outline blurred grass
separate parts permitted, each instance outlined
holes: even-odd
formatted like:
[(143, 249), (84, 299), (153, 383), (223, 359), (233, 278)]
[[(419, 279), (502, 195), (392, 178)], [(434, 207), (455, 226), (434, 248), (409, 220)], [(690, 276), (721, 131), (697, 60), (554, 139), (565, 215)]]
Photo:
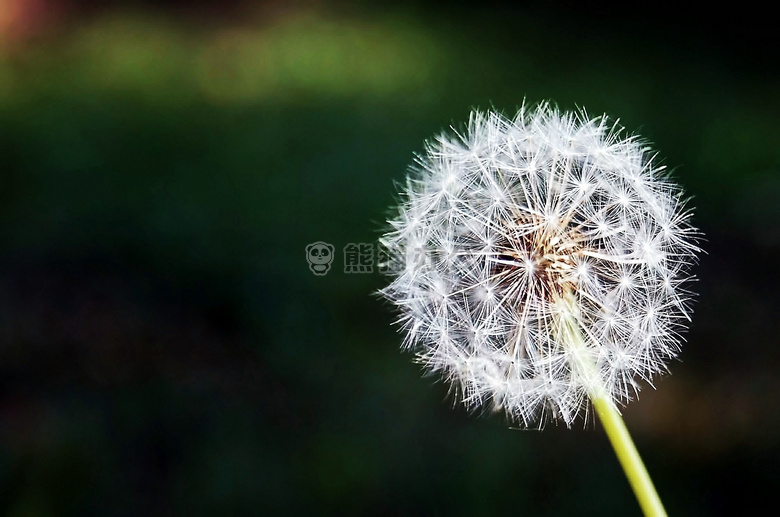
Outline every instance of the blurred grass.
[[(635, 27), (609, 31), (526, 12), (372, 11), (356, 14), (294, 9), (272, 16), (215, 22), (172, 18), (153, 11), (107, 12), (45, 39), (0, 52), (0, 237), (0, 378), (4, 389), (0, 410), (0, 506), (7, 515), (176, 513), (485, 515), (522, 510), (534, 515), (629, 514), (638, 509), (601, 432), (551, 428), (542, 433), (509, 432), (500, 416), (476, 419), (446, 405), (446, 388), (426, 378), (398, 350), (389, 312), (369, 295), (384, 282), (379, 276), (342, 274), (340, 250), (349, 242), (373, 242), (406, 167), (427, 137), (465, 118), (471, 106), (512, 111), (521, 103), (551, 99), (567, 110), (584, 105), (593, 116), (605, 112), (655, 143), (697, 205), (696, 220), (711, 240), (701, 270), (703, 298), (681, 364), (671, 365), (675, 377), (625, 410), (671, 514), (716, 515), (724, 498), (746, 496), (727, 481), (738, 470), (755, 498), (777, 477), (770, 460), (778, 457), (776, 397), (776, 307), (777, 278), (752, 274), (757, 256), (771, 262), (778, 241), (778, 70), (750, 64), (693, 37), (653, 38)], [(329, 276), (316, 278), (306, 269), (304, 246), (319, 239), (335, 244), (338, 257)], [(755, 403), (727, 402), (734, 393)], [(734, 359), (734, 342), (746, 349)]]

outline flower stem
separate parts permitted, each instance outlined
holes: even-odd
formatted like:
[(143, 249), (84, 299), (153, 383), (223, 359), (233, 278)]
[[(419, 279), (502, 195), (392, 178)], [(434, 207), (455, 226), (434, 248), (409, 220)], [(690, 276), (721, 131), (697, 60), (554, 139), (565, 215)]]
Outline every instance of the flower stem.
[(620, 414), (611, 399), (607, 397), (592, 397), (593, 404), (615, 451), (619, 461), (625, 473), (645, 516), (650, 517), (666, 517), (666, 513), (658, 494)]
[(573, 293), (567, 292), (556, 302), (560, 313), (558, 335), (568, 346), (574, 372), (582, 378), (585, 385), (589, 386), (588, 394), (601, 421), (643, 512), (646, 517), (666, 517), (667, 515), (661, 501), (643, 462), (633, 442), (622, 418), (603, 380), (590, 350), (587, 345), (580, 328), (577, 305)]

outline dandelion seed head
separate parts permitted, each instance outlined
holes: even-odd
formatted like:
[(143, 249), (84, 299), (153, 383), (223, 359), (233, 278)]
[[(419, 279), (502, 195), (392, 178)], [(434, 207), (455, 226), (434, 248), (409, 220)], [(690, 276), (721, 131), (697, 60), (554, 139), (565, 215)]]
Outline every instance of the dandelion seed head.
[[(651, 381), (679, 351), (680, 333), (690, 316), (691, 293), (685, 288), (698, 252), (698, 231), (689, 223), (690, 215), (680, 188), (670, 181), (650, 148), (638, 138), (621, 136), (621, 129), (605, 117), (591, 119), (584, 112), (567, 114), (543, 103), (535, 108), (522, 107), (513, 119), (494, 112), (473, 112), (464, 131), (445, 133), (430, 141), (411, 169), (399, 206), (381, 240), (387, 251), (392, 281), (381, 293), (398, 307), (405, 345), (428, 371), (440, 374), (455, 390), (468, 408), (490, 407), (504, 411), (514, 423), (532, 428), (552, 418), (570, 425), (581, 413), (596, 383), (615, 401), (625, 403), (638, 393), (640, 380)], [(585, 346), (575, 351), (564, 330), (566, 321), (575, 321)], [(591, 372), (577, 368), (572, 357), (577, 354), (596, 366)]]

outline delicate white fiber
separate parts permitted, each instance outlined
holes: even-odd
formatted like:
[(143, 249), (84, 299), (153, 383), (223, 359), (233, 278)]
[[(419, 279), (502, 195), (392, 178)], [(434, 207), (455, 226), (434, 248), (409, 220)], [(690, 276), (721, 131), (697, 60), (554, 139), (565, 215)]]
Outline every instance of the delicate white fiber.
[[(698, 231), (689, 224), (689, 213), (680, 189), (668, 179), (643, 140), (619, 135), (621, 130), (604, 116), (592, 120), (583, 113), (562, 113), (545, 103), (531, 110), (523, 106), (513, 120), (494, 112), (472, 112), (465, 132), (444, 134), (429, 142), (408, 176), (398, 210), (381, 242), (388, 253), (392, 283), (381, 292), (400, 309), (400, 323), (406, 335), (403, 347), (411, 349), (427, 370), (441, 374), (455, 388), (466, 407), (477, 408), (488, 404), (505, 411), (513, 422), (526, 427), (539, 426), (552, 417), (570, 426), (595, 390), (605, 391), (617, 402), (625, 403), (638, 391), (640, 378), (649, 381), (679, 352), (680, 334), (690, 314), (689, 269), (697, 252)], [(563, 321), (576, 321), (584, 348), (571, 342), (561, 330)], [(583, 370), (576, 365), (584, 361), (592, 366)]]

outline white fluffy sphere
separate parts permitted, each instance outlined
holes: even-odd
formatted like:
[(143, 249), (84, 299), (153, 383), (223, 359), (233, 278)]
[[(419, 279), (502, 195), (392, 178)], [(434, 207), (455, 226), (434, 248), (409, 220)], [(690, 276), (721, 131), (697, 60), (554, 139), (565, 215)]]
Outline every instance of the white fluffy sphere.
[[(592, 120), (583, 113), (564, 113), (544, 103), (535, 109), (522, 108), (512, 120), (494, 112), (473, 112), (464, 133), (443, 134), (429, 143), (409, 174), (398, 210), (381, 242), (387, 250), (392, 283), (381, 292), (400, 309), (405, 347), (412, 349), (427, 370), (440, 373), (457, 390), (462, 401), (472, 409), (490, 403), (522, 426), (542, 425), (549, 417), (571, 424), (598, 385), (617, 402), (626, 402), (639, 390), (638, 379), (651, 380), (679, 350), (680, 332), (689, 317), (690, 293), (684, 288), (697, 252), (697, 230), (692, 227), (680, 189), (667, 178), (646, 145), (636, 138), (624, 138), (605, 116)], [(561, 330), (562, 311), (576, 322), (585, 347), (577, 352)], [(584, 360), (593, 365), (598, 378), (588, 375), (574, 363)]]

